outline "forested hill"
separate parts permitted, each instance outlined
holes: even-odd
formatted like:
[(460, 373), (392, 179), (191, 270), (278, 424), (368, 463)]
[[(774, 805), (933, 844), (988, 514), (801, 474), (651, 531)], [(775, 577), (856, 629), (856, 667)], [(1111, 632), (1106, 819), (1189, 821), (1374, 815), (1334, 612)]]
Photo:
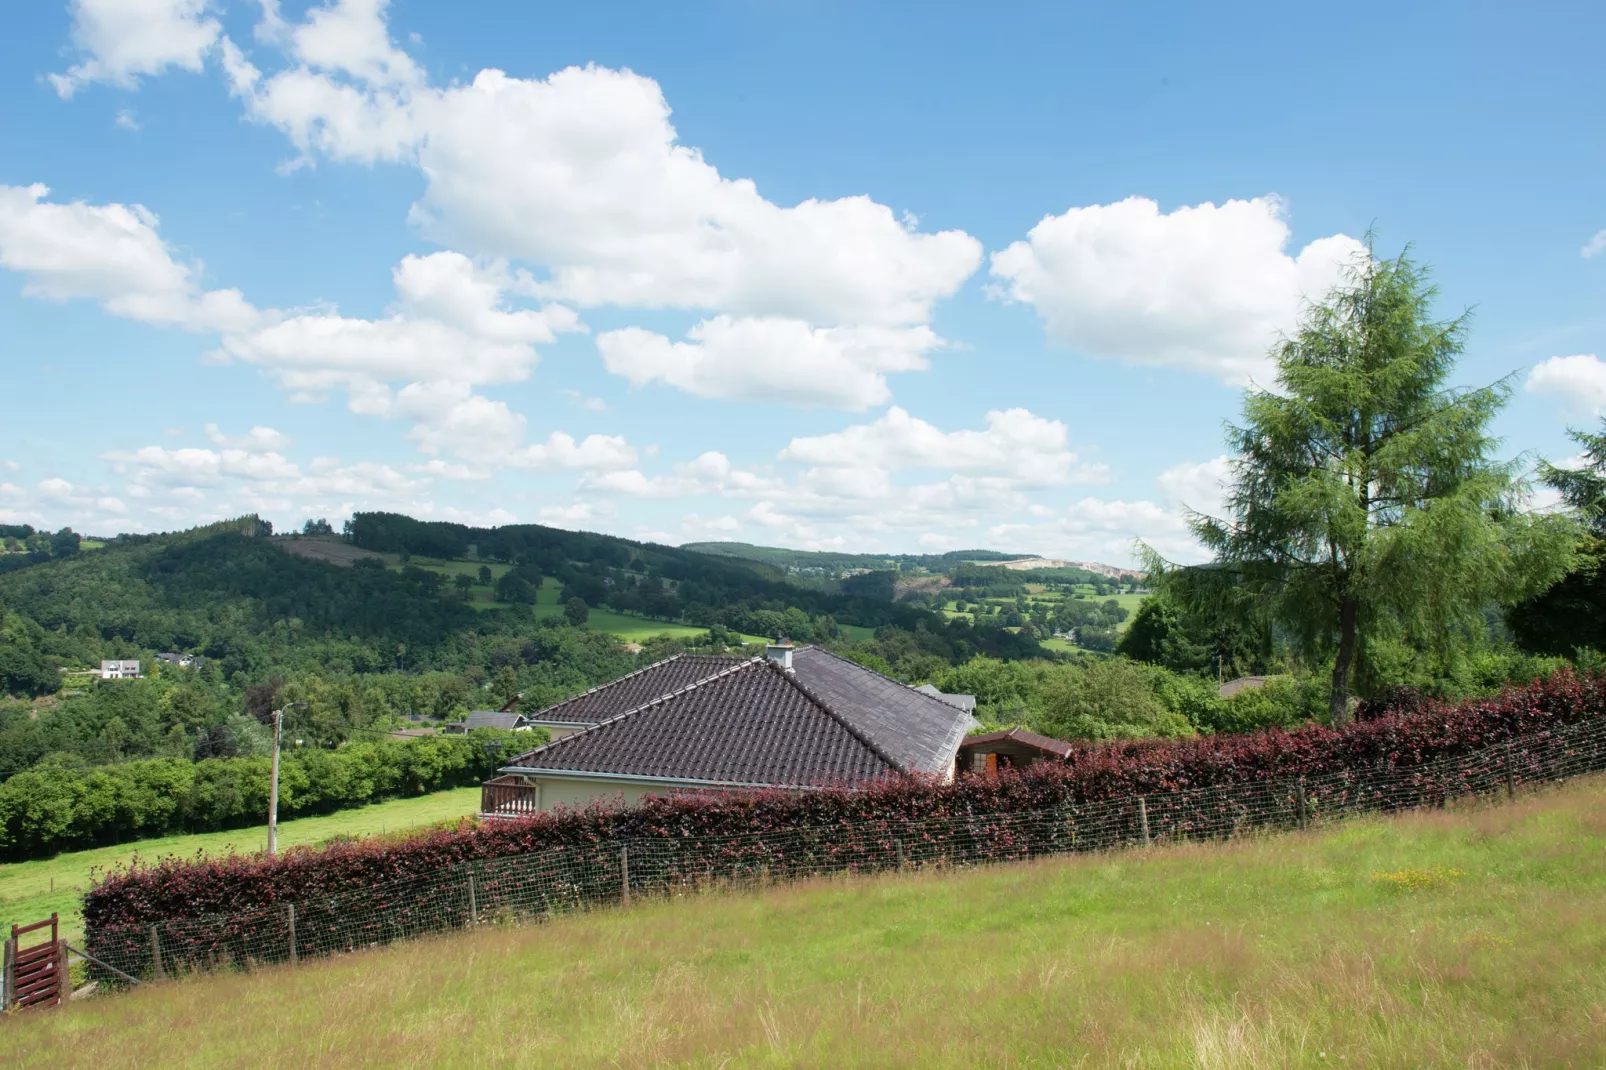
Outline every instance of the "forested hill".
[[(480, 617), (464, 603), (438, 597), (438, 578), (389, 571), (376, 559), (363, 567), (343, 568), (289, 554), (269, 540), (250, 533), (253, 517), (246, 522), (165, 536), (120, 540), (100, 550), (0, 576), (0, 606), (46, 633), (35, 637), (66, 663), (91, 664), (118, 649), (199, 652), (249, 676), (258, 665), (336, 661), (359, 670), (390, 666), (402, 645), (422, 655), (439, 648), (455, 634), (477, 629)], [(300, 656), (286, 656), (285, 650), (300, 647)]]
[(679, 549), (705, 555), (725, 557), (766, 564), (791, 573), (815, 573), (832, 576), (851, 571), (920, 568), (943, 573), (966, 562), (999, 562), (1024, 558), (1031, 555), (987, 550), (962, 550), (939, 554), (868, 554), (797, 550), (735, 542), (699, 542), (683, 544)]
[[(393, 669), (457, 669), (476, 660), (478, 647), (532, 631), (537, 588), (560, 586), (562, 600), (667, 621), (820, 642), (840, 638), (842, 625), (920, 633), (922, 650), (957, 662), (978, 652), (1007, 658), (1042, 656), (1036, 641), (1005, 630), (950, 621), (924, 607), (893, 603), (881, 592), (848, 593), (789, 583), (770, 566), (609, 537), (527, 525), (482, 529), (422, 522), (389, 514), (359, 514), (348, 527), (347, 544), (376, 552), (346, 567), (287, 552), (255, 516), (174, 535), (120, 537), (103, 548), (0, 575), (0, 659), (19, 663), (1, 671), (30, 679), (0, 690), (33, 691), (47, 664), (87, 666), (103, 658), (180, 650), (213, 659), (224, 678), (254, 680), (287, 668), (371, 672)], [(496, 596), (502, 608), (472, 607), (437, 571), (409, 564), (410, 557), (497, 564)]]

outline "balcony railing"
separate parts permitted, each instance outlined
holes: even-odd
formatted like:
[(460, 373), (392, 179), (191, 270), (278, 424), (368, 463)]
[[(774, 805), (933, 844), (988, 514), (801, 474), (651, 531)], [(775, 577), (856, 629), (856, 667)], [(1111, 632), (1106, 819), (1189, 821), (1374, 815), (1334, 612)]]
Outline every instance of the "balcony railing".
[(538, 813), (537, 789), (533, 786), (521, 783), (516, 776), (509, 775), (496, 778), (482, 783), (481, 815), (491, 817), (518, 817)]

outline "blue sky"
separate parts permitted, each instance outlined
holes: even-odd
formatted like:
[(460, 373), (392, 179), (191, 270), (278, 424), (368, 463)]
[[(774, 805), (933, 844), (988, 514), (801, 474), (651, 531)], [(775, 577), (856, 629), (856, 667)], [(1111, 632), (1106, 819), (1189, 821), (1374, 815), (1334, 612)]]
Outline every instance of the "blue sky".
[(814, 548), (933, 550), (987, 546), (1079, 560), (1129, 561), (1134, 539), (1191, 558), (1182, 507), (1212, 508), (1224, 469), (1221, 431), (1303, 297), (1328, 287), (1370, 227), (1383, 253), (1409, 242), (1437, 271), (1443, 315), (1475, 309), (1462, 383), (1513, 376), (1514, 398), (1498, 424), (1509, 452), (1567, 458), (1565, 430), (1606, 412), (1606, 66), (1598, 61), (1606, 14), (1598, 5), (1352, 4), (1341, 18), (1301, 5), (425, 4), (85, 0), (8, 12), (0, 42), (0, 348), (8, 394), (0, 434), (0, 520), (102, 533), (170, 529), (253, 510), (282, 525), (374, 507), (476, 523), (539, 522), (673, 542), (719, 537)]

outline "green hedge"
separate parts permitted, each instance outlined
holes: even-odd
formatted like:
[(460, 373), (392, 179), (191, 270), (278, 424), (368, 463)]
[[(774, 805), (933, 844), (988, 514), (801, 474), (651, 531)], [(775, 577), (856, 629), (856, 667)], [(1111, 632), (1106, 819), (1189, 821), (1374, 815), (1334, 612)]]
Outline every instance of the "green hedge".
[[(10, 861), (41, 857), (63, 851), (159, 836), (266, 824), (271, 765), (268, 757), (207, 759), (157, 758), (93, 767), (47, 758), (45, 762), (0, 784), (0, 858)], [(508, 758), (546, 740), (544, 729), (527, 734), (481, 729), (467, 735), (349, 743), (333, 750), (291, 750), (281, 758), (279, 809), (281, 818), (327, 813), (391, 797), (422, 794), (481, 782)]]

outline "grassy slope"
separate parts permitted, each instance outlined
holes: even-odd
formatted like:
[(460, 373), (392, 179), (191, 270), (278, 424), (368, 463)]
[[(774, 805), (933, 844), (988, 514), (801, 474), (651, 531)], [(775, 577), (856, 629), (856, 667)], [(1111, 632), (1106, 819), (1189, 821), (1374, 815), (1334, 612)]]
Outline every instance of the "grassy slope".
[[(81, 931), (80, 894), (94, 868), (103, 870), (138, 856), (147, 860), (174, 855), (192, 857), (199, 851), (215, 854), (258, 851), (265, 847), (266, 825), (260, 827), (150, 839), (127, 844), (62, 854), (53, 858), (0, 865), (0, 926), (9, 935), (9, 925), (46, 919), (53, 910), (66, 918), (67, 939), (76, 941)], [(414, 798), (392, 800), (333, 814), (281, 822), (278, 841), (282, 847), (315, 844), (339, 834), (360, 836), (415, 827), (476, 813), (480, 804), (479, 787), (467, 787)]]
[[(596, 911), (540, 926), (488, 930), (287, 968), (167, 984), (11, 1021), (7, 1043), (24, 1064), (146, 1065), (152, 1063), (311, 1065), (862, 1065), (1381, 1066), (1602, 1065), (1606, 1049), (1606, 780), (1594, 780), (1508, 806), (1352, 822), (1327, 832), (939, 874), (837, 881)], [(1377, 874), (1443, 872), (1412, 887)]]

